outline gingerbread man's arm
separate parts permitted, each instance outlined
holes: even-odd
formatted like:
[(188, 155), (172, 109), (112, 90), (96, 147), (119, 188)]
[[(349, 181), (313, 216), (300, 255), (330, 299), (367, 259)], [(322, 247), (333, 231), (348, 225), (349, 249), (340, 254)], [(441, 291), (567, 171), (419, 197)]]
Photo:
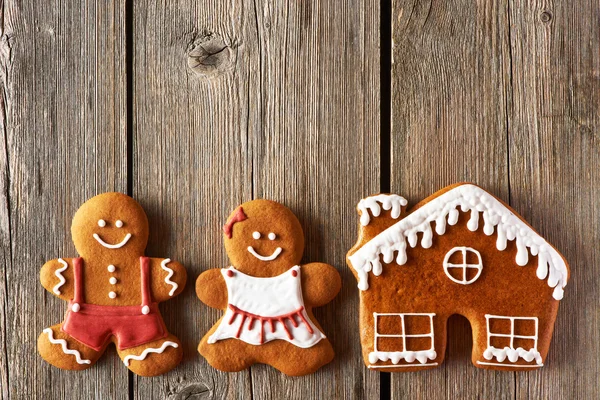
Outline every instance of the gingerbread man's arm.
[(213, 269), (203, 272), (198, 278), (196, 282), (196, 292), (199, 299), (204, 303), (213, 308), (222, 309), (226, 309), (228, 301), (227, 294), (227, 288), (226, 283), (221, 273), (221, 269), (217, 268), (218, 269)]
[(305, 304), (309, 307), (318, 307), (326, 304), (333, 300), (339, 292), (341, 288), (341, 278), (338, 272), (333, 266), (322, 263), (312, 263), (301, 266), (302, 285), (303, 297)]
[(185, 286), (187, 279), (187, 273), (184, 267), (178, 262), (160, 258), (150, 258), (151, 282), (151, 288), (153, 300), (157, 302), (166, 301), (182, 292)]
[(73, 299), (74, 293), (74, 287), (73, 258), (60, 258), (46, 262), (40, 270), (40, 280), (43, 287), (51, 293), (60, 298), (67, 301)]

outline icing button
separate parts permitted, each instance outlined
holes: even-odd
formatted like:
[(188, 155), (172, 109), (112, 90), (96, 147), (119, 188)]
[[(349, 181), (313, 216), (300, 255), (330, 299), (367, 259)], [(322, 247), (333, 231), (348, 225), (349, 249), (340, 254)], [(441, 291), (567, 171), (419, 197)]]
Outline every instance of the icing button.
[(115, 277), (111, 277), (109, 280), (109, 283), (113, 285), (115, 285), (117, 283), (117, 279)]
[(75, 304), (72, 304), (71, 310), (74, 312), (78, 312), (80, 309), (80, 305), (77, 303), (73, 303)]
[(234, 276), (234, 272), (232, 270), (228, 270), (227, 272), (227, 276), (229, 277), (233, 277)]
[(292, 274), (293, 277), (296, 277), (298, 274), (296, 270), (292, 270), (291, 274)]
[(146, 315), (148, 314), (150, 310), (149, 311), (149, 307), (150, 306), (146, 305), (142, 307), (142, 312), (145, 316)]
[(109, 272), (115, 272), (116, 269), (114, 265), (110, 264), (112, 265), (109, 265), (107, 269), (108, 269)]
[(108, 297), (109, 295), (109, 298), (113, 299), (117, 297), (117, 295), (114, 291), (110, 291), (112, 292), (109, 292)]

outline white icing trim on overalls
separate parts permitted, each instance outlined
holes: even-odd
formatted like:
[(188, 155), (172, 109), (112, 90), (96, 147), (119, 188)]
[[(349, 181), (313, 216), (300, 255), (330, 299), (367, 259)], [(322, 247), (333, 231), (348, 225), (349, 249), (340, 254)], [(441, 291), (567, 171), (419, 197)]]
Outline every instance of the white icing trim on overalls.
[(120, 243), (116, 244), (109, 244), (105, 242), (100, 238), (98, 234), (94, 233), (93, 236), (103, 247), (111, 249), (117, 249), (122, 247), (128, 242), (132, 235), (129, 232), (125, 237)]
[[(394, 365), (398, 364), (402, 360), (411, 363), (418, 359), (420, 364), (402, 365), (403, 366), (426, 366), (437, 365), (437, 363), (433, 364), (426, 364), (428, 360), (435, 360), (437, 354), (434, 348), (434, 331), (433, 318), (436, 313), (373, 313), (374, 319), (374, 351), (369, 353), (368, 359), (371, 364), (376, 364), (379, 360), (384, 362), (391, 360)], [(429, 318), (430, 322), (430, 332), (421, 334), (407, 334), (405, 327), (405, 316), (424, 316)], [(377, 328), (378, 316), (396, 316), (400, 318), (402, 334), (379, 334)], [(378, 351), (378, 337), (387, 337), (402, 338), (403, 351)], [(432, 340), (430, 349), (417, 351), (406, 350), (406, 338), (413, 338), (416, 337), (428, 337)], [(378, 368), (395, 367), (393, 366), (383, 366), (379, 367), (370, 365), (369, 368)]]
[(82, 359), (79, 351), (72, 349), (68, 349), (66, 340), (62, 339), (54, 339), (53, 332), (50, 328), (47, 328), (42, 331), (47, 334), (49, 341), (53, 344), (57, 344), (61, 345), (63, 353), (70, 355), (75, 355), (77, 364), (91, 364), (91, 360)]
[(173, 275), (174, 273), (173, 269), (170, 268), (165, 265), (172, 261), (171, 260), (167, 258), (161, 262), (161, 268), (169, 273), (165, 279), (164, 278), (165, 283), (166, 283), (172, 286), (172, 288), (169, 293), (170, 296), (173, 296), (174, 292), (178, 289), (178, 284), (174, 282), (170, 279)]
[(404, 265), (407, 261), (407, 241), (412, 248), (418, 245), (418, 232), (423, 234), (421, 244), (425, 249), (432, 246), (433, 232), (430, 224), (435, 221), (435, 232), (442, 236), (446, 230), (446, 223), (453, 225), (457, 223), (459, 215), (459, 209), (464, 212), (470, 211), (471, 215), (467, 225), (469, 230), (474, 231), (478, 229), (479, 214), (483, 212), (484, 226), (483, 231), (487, 236), (497, 233), (496, 247), (500, 252), (506, 249), (508, 240), (516, 240), (517, 253), (516, 258), (517, 265), (523, 266), (528, 263), (529, 252), (534, 256), (538, 256), (537, 277), (543, 280), (547, 278), (549, 287), (554, 288), (553, 297), (558, 300), (562, 299), (568, 276), (568, 270), (565, 262), (559, 253), (530, 227), (499, 201), (482, 189), (470, 184), (465, 184), (450, 190), (430, 201), (372, 239), (349, 257), (350, 262), (358, 273), (359, 281), (358, 286), (360, 290), (368, 290), (368, 272), (372, 270), (375, 276), (382, 274), (382, 266), (379, 260), (381, 254), (385, 263), (391, 263), (394, 259), (394, 252), (398, 252), (396, 259), (397, 265)]
[(61, 293), (59, 289), (60, 289), (60, 287), (64, 285), (66, 281), (62, 273), (63, 272), (68, 268), (68, 264), (62, 258), (58, 258), (58, 262), (62, 264), (63, 266), (55, 271), (55, 276), (59, 278), (59, 282), (58, 284), (54, 286), (53, 291), (56, 295), (60, 295)]
[(146, 348), (139, 356), (133, 355), (129, 355), (124, 358), (123, 362), (126, 366), (130, 366), (129, 365), (130, 360), (135, 360), (140, 361), (146, 358), (148, 354), (152, 353), (156, 353), (160, 354), (164, 352), (166, 348), (170, 346), (174, 348), (178, 348), (178, 344), (174, 342), (170, 341), (165, 341), (160, 348)]
[[(495, 357), (500, 364), (507, 358), (510, 363), (516, 363), (520, 357), (527, 362), (535, 360), (537, 365), (542, 366), (542, 356), (537, 349), (538, 337), (538, 328), (539, 322), (537, 317), (520, 317), (502, 316), (486, 314), (487, 338), (487, 348), (482, 355), (486, 360), (491, 361)], [(535, 326), (535, 333), (533, 336), (519, 335), (515, 334), (515, 320), (533, 321)], [(498, 319), (509, 320), (511, 324), (509, 334), (498, 333), (490, 331), (490, 319)], [(491, 345), (491, 337), (508, 337), (510, 340), (510, 345), (500, 349)], [(534, 340), (534, 345), (530, 350), (526, 350), (521, 347), (514, 349), (514, 338), (521, 339)], [(516, 367), (521, 365), (512, 365)]]
[(357, 206), (361, 213), (360, 218), (360, 222), (362, 226), (367, 226), (370, 222), (370, 216), (368, 210), (369, 208), (374, 217), (378, 217), (381, 211), (380, 202), (384, 210), (391, 210), (391, 218), (396, 219), (400, 217), (402, 207), (407, 205), (408, 201), (404, 197), (394, 194), (379, 194), (362, 199)]

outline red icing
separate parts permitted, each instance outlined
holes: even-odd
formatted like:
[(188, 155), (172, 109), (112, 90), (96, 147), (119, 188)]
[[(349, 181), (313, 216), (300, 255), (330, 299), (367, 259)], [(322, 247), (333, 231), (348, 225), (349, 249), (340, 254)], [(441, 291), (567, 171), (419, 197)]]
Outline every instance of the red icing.
[(240, 337), (246, 318), (249, 318), (249, 322), (247, 328), (250, 331), (253, 327), (255, 319), (260, 322), (260, 344), (264, 344), (264, 323), (267, 322), (270, 326), (271, 332), (275, 332), (275, 322), (280, 322), (289, 339), (293, 341), (293, 336), (286, 326), (285, 321), (289, 320), (294, 327), (298, 327), (298, 323), (295, 318), (295, 315), (299, 317), (301, 321), (305, 324), (309, 333), (313, 334), (315, 332), (302, 314), (304, 307), (301, 307), (297, 310), (291, 313), (274, 317), (264, 317), (244, 311), (230, 304), (227, 306), (234, 312), (228, 322), (229, 325), (233, 324), (238, 314), (242, 316), (242, 320), (236, 334), (236, 338)]
[(296, 277), (298, 274), (296, 270), (292, 270), (291, 274), (292, 274), (293, 277)]
[(227, 274), (228, 277), (232, 277), (234, 276), (234, 272), (231, 270), (227, 270), (226, 274)]
[(243, 221), (247, 219), (247, 217), (244, 212), (242, 207), (241, 206), (237, 208), (237, 209), (233, 215), (227, 222), (223, 227), (223, 230), (225, 234), (228, 238), (232, 238), (233, 226), (235, 223)]
[[(130, 306), (111, 306), (87, 304), (83, 302), (84, 295), (83, 290), (83, 267), (81, 258), (74, 259), (73, 265), (74, 269), (74, 298), (69, 304), (69, 310), (60, 329), (85, 345), (99, 351), (107, 345), (112, 336), (117, 337), (117, 345), (120, 350), (134, 347), (166, 337), (168, 334), (159, 312), (157, 303), (151, 303), (149, 259), (145, 257), (140, 257), (140, 264), (142, 299), (142, 305)], [(71, 308), (73, 303), (77, 303), (81, 306), (78, 312), (73, 312)], [(146, 304), (149, 308), (149, 314), (143, 314), (141, 310)]]

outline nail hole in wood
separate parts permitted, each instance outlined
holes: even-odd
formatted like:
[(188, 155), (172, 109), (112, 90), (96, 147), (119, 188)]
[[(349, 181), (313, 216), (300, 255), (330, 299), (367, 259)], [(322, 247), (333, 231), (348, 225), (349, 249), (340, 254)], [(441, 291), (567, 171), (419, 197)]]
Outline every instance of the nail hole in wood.
[(233, 69), (235, 61), (235, 51), (219, 36), (215, 34), (210, 34), (194, 39), (189, 47), (187, 62), (190, 69), (198, 75), (206, 77), (215, 77), (223, 74)]

